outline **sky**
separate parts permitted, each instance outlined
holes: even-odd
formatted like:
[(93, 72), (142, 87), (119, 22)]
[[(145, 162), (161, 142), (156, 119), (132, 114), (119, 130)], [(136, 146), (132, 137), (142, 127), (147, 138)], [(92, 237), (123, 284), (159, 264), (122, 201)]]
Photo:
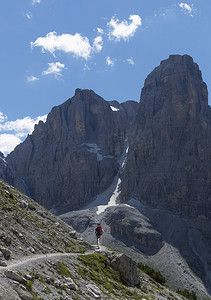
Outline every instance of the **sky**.
[(129, 100), (139, 101), (144, 81), (149, 73), (171, 54), (189, 54), (199, 66), (204, 80), (208, 87), (208, 93), (211, 89), (211, 0), (180, 1), (172, 0), (31, 0), (7, 0), (1, 2), (0, 17), (0, 35), (1, 39), (0, 56), (1, 61), (0, 80), (0, 151), (7, 155), (32, 132), (35, 124), (41, 120), (45, 121), (47, 115), (53, 107), (61, 104), (73, 96), (76, 88), (91, 89), (106, 100), (115, 100), (122, 102)]

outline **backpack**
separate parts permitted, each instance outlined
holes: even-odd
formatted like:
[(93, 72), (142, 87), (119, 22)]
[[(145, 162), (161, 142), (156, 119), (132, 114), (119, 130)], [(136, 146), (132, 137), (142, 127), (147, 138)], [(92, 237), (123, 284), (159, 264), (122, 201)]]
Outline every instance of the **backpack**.
[(102, 229), (101, 225), (98, 225), (96, 229), (96, 235), (98, 236), (102, 235)]

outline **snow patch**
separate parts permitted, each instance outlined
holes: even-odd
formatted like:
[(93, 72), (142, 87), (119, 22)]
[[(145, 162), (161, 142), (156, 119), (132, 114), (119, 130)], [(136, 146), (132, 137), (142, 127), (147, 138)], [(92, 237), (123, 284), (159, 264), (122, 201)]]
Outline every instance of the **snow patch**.
[(6, 157), (0, 157), (0, 160), (2, 160), (4, 165), (7, 166), (8, 164), (5, 158)]
[(118, 161), (120, 165), (120, 168), (111, 185), (102, 193), (96, 196), (95, 200), (90, 203), (82, 209), (88, 209), (93, 207), (97, 207), (96, 215), (97, 214), (98, 215), (105, 211), (108, 207), (115, 206), (119, 205), (118, 200), (118, 199), (120, 192), (120, 188), (121, 180), (119, 177), (119, 173), (123, 166), (127, 158), (128, 144), (127, 140), (126, 139), (124, 150), (121, 156)]
[(119, 109), (115, 107), (111, 106), (109, 107), (113, 110), (111, 111), (119, 111)]
[(106, 210), (106, 208), (113, 206), (117, 206), (118, 205), (117, 200), (118, 197), (120, 192), (119, 190), (119, 186), (121, 182), (120, 178), (119, 177), (116, 185), (116, 187), (110, 198), (110, 199), (107, 204), (103, 205), (98, 205), (98, 210), (96, 212), (97, 216), (98, 215)]

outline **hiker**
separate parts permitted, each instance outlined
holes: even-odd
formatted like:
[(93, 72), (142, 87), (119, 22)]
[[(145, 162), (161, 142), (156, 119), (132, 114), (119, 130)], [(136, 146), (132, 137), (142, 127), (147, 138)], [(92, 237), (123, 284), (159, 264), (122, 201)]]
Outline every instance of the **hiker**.
[(104, 231), (102, 228), (103, 227), (99, 224), (98, 224), (95, 230), (96, 238), (97, 236), (97, 241), (98, 249), (100, 249), (101, 238)]

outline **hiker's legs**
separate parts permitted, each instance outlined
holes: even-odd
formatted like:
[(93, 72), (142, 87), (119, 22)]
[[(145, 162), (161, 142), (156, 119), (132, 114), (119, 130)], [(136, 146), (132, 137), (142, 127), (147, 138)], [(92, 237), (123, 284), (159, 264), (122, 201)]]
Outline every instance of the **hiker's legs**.
[(100, 244), (101, 240), (100, 242), (101, 237), (99, 236), (97, 236), (97, 242), (98, 248), (100, 248)]

